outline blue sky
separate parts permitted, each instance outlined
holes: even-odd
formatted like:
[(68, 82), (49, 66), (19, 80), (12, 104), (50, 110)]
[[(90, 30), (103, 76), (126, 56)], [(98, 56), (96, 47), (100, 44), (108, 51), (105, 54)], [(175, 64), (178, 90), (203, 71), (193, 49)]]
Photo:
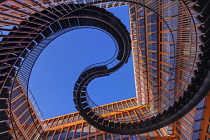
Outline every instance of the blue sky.
[[(97, 30), (91, 29), (79, 29), (74, 31), (69, 32), (59, 37), (52, 42), (47, 47), (42, 53), (38, 59), (33, 69), (31, 77), (29, 86), (32, 91), (39, 106), (45, 118), (45, 119), (67, 114), (77, 111), (74, 106), (72, 94), (75, 82), (82, 71), (91, 64), (98, 63), (105, 61), (111, 58), (114, 54), (115, 49), (113, 40), (109, 36), (102, 32)], [(130, 98), (135, 97), (135, 91), (133, 69), (132, 55), (127, 63), (121, 69), (114, 73), (109, 76), (99, 78), (95, 79), (89, 84), (88, 91), (89, 95), (93, 101), (99, 105), (101, 105)], [(128, 6), (121, 6), (123, 7), (112, 8), (107, 10), (113, 13), (124, 23), (129, 31), (129, 27)]]

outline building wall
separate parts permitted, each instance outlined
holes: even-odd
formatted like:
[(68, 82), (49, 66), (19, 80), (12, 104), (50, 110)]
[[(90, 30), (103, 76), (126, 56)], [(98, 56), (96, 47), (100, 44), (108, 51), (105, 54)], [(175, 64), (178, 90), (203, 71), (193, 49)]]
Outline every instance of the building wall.
[[(136, 89), (136, 95), (138, 99), (139, 104), (143, 105), (147, 104), (151, 106), (151, 110), (153, 113), (162, 112), (164, 107), (165, 108), (171, 105), (167, 103), (175, 100), (173, 98), (174, 92), (174, 70), (173, 72), (174, 53), (175, 51), (170, 32), (163, 19), (158, 16), (157, 13), (161, 13), (161, 15), (165, 18), (172, 16), (161, 12), (165, 9), (160, 8), (156, 8), (156, 13), (148, 8), (141, 6), (132, 4), (134, 5), (129, 5), (130, 13), (130, 18), (132, 42), (132, 46), (134, 66), (135, 77)], [(143, 3), (151, 7), (155, 5), (160, 5), (161, 3), (157, 1), (150, 1)], [(168, 134), (172, 134), (172, 125), (166, 127)]]
[[(153, 138), (157, 138), (161, 137), (168, 136), (165, 129), (163, 128), (159, 130), (143, 134), (131, 136), (127, 135), (122, 135), (112, 134), (106, 133), (97, 129), (90, 125), (84, 120), (82, 118), (77, 111), (76, 113), (73, 113), (57, 117), (45, 120), (42, 122), (45, 129), (47, 133), (47, 140), (68, 139), (75, 139), (100, 140), (107, 140), (136, 139), (145, 140)], [(97, 107), (94, 108), (95, 112), (96, 111), (104, 117), (106, 117), (111, 120), (114, 121), (121, 121), (127, 122), (145, 119), (146, 118), (151, 115), (150, 108), (148, 105), (144, 106), (139, 106), (137, 103), (137, 98), (133, 98), (129, 99), (104, 105)]]
[(210, 138), (210, 110), (209, 112), (210, 108), (210, 96), (208, 95), (202, 102), (200, 107), (198, 112), (201, 113), (197, 115), (197, 119), (196, 123), (199, 124), (194, 126), (194, 127), (198, 126), (196, 127), (198, 128), (194, 128), (193, 138), (194, 137), (198, 139), (205, 140), (209, 140)]
[[(144, 105), (150, 105), (154, 112), (161, 112), (162, 109), (170, 105), (179, 98), (177, 96), (187, 88), (186, 84), (190, 82), (190, 77), (194, 76), (192, 70), (195, 70), (193, 56), (196, 52), (196, 45), (193, 45), (192, 36), (195, 38), (195, 31), (191, 35), (191, 29), (189, 25), (193, 26), (193, 22), (187, 16), (188, 9), (183, 9), (183, 4), (179, 1), (170, 1), (165, 0), (161, 1), (140, 1), (149, 7), (153, 7), (154, 11), (139, 5), (131, 4), (129, 6), (130, 17), (132, 46), (135, 77), (136, 90), (136, 94), (139, 104)], [(169, 135), (175, 135), (179, 139), (185, 140), (194, 139), (199, 139), (199, 135), (202, 130), (201, 125), (202, 116), (210, 116), (203, 114), (203, 110), (205, 102), (205, 98), (198, 106), (187, 114), (181, 119), (166, 127), (167, 131)], [(196, 19), (197, 13), (191, 9), (192, 3), (186, 1), (190, 11), (194, 18), (196, 26), (200, 25)], [(202, 44), (201, 43), (198, 37), (197, 44), (198, 45)], [(161, 17), (161, 18), (157, 16), (158, 13)], [(199, 37), (199, 30), (197, 30), (198, 35)], [(197, 50), (199, 53), (199, 48)], [(208, 121), (206, 121), (207, 125)]]
[[(8, 112), (9, 116), (13, 115), (12, 116), (14, 120), (10, 120), (9, 125), (11, 129), (11, 131), (10, 133), (14, 136), (12, 137), (18, 136), (15, 138), (21, 139), (23, 136), (25, 139), (40, 138), (41, 135), (44, 136), (44, 132), (42, 127), (40, 119), (37, 113), (40, 113), (34, 108), (35, 106), (31, 103), (30, 98), (28, 101), (27, 95), (21, 87), (21, 85), (17, 80), (14, 84), (14, 88), (12, 89), (11, 96), (11, 106), (12, 114), (9, 114), (9, 109)], [(14, 132), (13, 129), (12, 129), (14, 126)]]

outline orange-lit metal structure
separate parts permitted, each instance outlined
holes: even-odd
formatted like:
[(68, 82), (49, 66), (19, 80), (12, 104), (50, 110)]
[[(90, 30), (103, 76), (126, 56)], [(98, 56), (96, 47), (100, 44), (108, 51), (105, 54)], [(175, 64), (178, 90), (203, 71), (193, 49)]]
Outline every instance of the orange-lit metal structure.
[[(172, 135), (170, 136), (169, 137), (164, 127), (160, 129), (159, 130), (143, 134), (135, 135), (132, 136), (128, 135), (124, 135), (110, 134), (99, 130), (90, 125), (84, 120), (82, 118), (79, 114), (78, 112), (74, 113), (73, 113), (53, 118), (49, 119), (43, 121), (43, 127), (48, 131), (47, 136), (48, 139), (73, 139), (96, 140), (103, 140), (107, 139), (111, 140), (118, 139), (145, 139), (158, 138), (162, 137), (162, 139), (167, 138), (165, 137), (172, 138), (176, 138)], [(132, 99), (127, 99), (125, 100), (112, 103), (97, 107), (94, 108), (94, 110), (98, 110), (101, 114), (103, 116), (112, 119), (127, 119), (127, 121), (140, 119), (143, 117), (147, 118), (146, 117), (145, 115), (150, 109), (149, 105), (141, 106), (140, 107), (137, 103), (137, 99), (135, 98), (130, 98)], [(110, 110), (106, 110), (103, 108), (110, 108)]]
[[(165, 3), (162, 1), (144, 1), (146, 3), (160, 7), (159, 12), (165, 11), (166, 14), (162, 16), (167, 18), (165, 22), (153, 12), (145, 7), (133, 4), (134, 5), (129, 5), (130, 19), (130, 23), (132, 38), (132, 46), (134, 67), (135, 75), (136, 91), (138, 102), (143, 105), (149, 105), (158, 111), (165, 106), (163, 102), (167, 100), (177, 100), (176, 96), (182, 89), (186, 88), (185, 84), (189, 79), (193, 73), (191, 71), (189, 67), (198, 60), (193, 58), (193, 56), (197, 50), (195, 40), (191, 40), (192, 49), (184, 47), (190, 45), (190, 38), (191, 36), (189, 31), (191, 27), (183, 25), (187, 17), (184, 13), (188, 12), (181, 8), (181, 1), (175, 1), (172, 3)], [(168, 133), (175, 136), (178, 139), (208, 139), (209, 137), (206, 130), (209, 121), (208, 107), (204, 104), (208, 104), (208, 98), (202, 101), (198, 106), (187, 114), (182, 118), (167, 127)], [(196, 12), (190, 8), (189, 10), (192, 14), (196, 23), (196, 27), (200, 27), (200, 24), (195, 17), (198, 16)], [(170, 28), (174, 30), (171, 32), (165, 23), (168, 21)], [(201, 45), (200, 38), (197, 38), (197, 45)], [(178, 41), (174, 44), (173, 35)], [(205, 115), (205, 126), (202, 120)], [(194, 3), (188, 3), (188, 5), (192, 5)], [(201, 31), (196, 30), (197, 34)], [(187, 21), (190, 25), (190, 20)], [(204, 109), (207, 112), (203, 113)], [(174, 62), (176, 66), (174, 68)], [(201, 122), (203, 123), (201, 127)]]
[[(86, 140), (101, 139), (161, 139), (181, 139), (185, 140), (192, 139), (210, 139), (210, 116), (209, 112), (210, 104), (210, 100), (209, 95), (205, 98), (193, 109), (182, 118), (167, 126), (154, 131), (142, 134), (132, 135), (122, 135), (105, 133), (91, 126), (80, 116), (78, 112), (45, 120), (41, 118), (38, 110), (36, 110), (36, 104), (28, 89), (28, 80), (30, 76), (30, 72), (37, 58), (48, 43), (61, 34), (74, 29), (74, 25), (69, 30), (69, 25), (73, 25), (83, 24), (82, 19), (77, 21), (73, 18), (69, 20), (67, 15), (91, 5), (95, 5), (104, 8), (109, 8), (129, 4), (130, 21), (133, 59), (135, 74), (135, 79), (137, 98), (130, 99), (92, 108), (96, 112), (104, 118), (117, 122), (121, 119), (126, 125), (126, 129), (129, 129), (128, 124), (137, 121), (146, 120), (151, 118), (159, 113), (164, 115), (164, 110), (170, 111), (170, 105), (174, 109), (177, 102), (179, 103), (191, 100), (200, 87), (205, 84), (204, 79), (209, 68), (208, 56), (209, 50), (209, 27), (210, 19), (208, 14), (210, 7), (210, 2), (203, 0), (161, 0), (117, 1), (91, 1), (87, 0), (81, 1), (61, 0), (5, 0), (0, 3), (0, 32), (1, 30), (0, 54), (0, 139), (45, 139), (49, 140), (60, 139), (82, 139)], [(80, 12), (77, 17), (82, 15)]]

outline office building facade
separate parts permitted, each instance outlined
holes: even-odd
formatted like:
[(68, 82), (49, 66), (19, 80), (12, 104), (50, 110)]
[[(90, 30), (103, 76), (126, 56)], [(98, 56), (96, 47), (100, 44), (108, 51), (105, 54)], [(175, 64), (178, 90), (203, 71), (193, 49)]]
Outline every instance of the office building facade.
[[(192, 8), (192, 3), (184, 3), (188, 5), (189, 9), (185, 9), (182, 1), (175, 1), (171, 2), (167, 1), (145, 1), (145, 4), (153, 6), (158, 11), (153, 11), (150, 9), (135, 4), (129, 5), (131, 34), (132, 34), (132, 50), (134, 66), (137, 99), (139, 103), (144, 105), (148, 104), (158, 112), (162, 108), (171, 105), (166, 102), (173, 101), (171, 102), (178, 100), (175, 96), (187, 88), (186, 83), (189, 83), (190, 77), (194, 74), (191, 72), (195, 69), (193, 66), (197, 58), (194, 53), (198, 50), (196, 45), (201, 45), (200, 37), (193, 41), (192, 29), (190, 24), (196, 24), (195, 26), (199, 28), (200, 24), (195, 17), (199, 15)], [(208, 123), (208, 119), (203, 122), (203, 116), (209, 116), (203, 113), (207, 110), (206, 105), (208, 101), (206, 97), (199, 105), (179, 120), (168, 126), (169, 133), (175, 135), (179, 139), (208, 139), (209, 137), (203, 133), (208, 133), (206, 130), (208, 126), (203, 126), (204, 123)], [(186, 17), (186, 12), (190, 12), (194, 18), (188, 19), (192, 17)], [(200, 30), (194, 30), (194, 35), (199, 34)], [(157, 13), (163, 16), (158, 18)], [(188, 25), (184, 24), (188, 21)]]
[[(133, 136), (127, 135), (110, 134), (99, 130), (88, 124), (88, 122), (82, 119), (82, 118), (77, 111), (76, 113), (73, 113), (53, 118), (42, 121), (44, 129), (48, 131), (47, 135), (47, 139), (72, 139), (95, 140), (103, 140), (108, 139), (106, 140), (124, 139), (122, 140), (131, 139), (152, 139), (159, 138), (163, 139), (170, 138), (176, 138), (172, 135), (168, 136), (166, 128), (162, 128), (156, 131), (150, 132), (144, 134), (134, 135)], [(148, 114), (150, 106), (148, 105), (143, 106), (139, 106), (137, 103), (137, 98), (130, 98), (132, 99), (128, 99), (121, 101), (112, 103), (97, 107), (93, 109), (97, 111), (104, 117), (106, 117), (113, 120), (124, 120), (128, 122), (131, 120), (135, 121), (136, 120), (142, 119), (147, 117), (146, 114)]]

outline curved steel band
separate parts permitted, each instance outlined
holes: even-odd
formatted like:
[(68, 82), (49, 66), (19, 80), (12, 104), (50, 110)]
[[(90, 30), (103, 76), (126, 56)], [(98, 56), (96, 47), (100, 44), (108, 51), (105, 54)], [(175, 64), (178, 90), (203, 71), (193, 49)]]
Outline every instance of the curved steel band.
[[(110, 63), (106, 63), (104, 64), (91, 67), (82, 72), (75, 84), (74, 91), (74, 101), (76, 105), (76, 107), (85, 120), (95, 127), (103, 131), (111, 133), (116, 133), (120, 134), (124, 132), (122, 130), (117, 127), (117, 128), (110, 126), (111, 123), (114, 125), (116, 124), (113, 122), (110, 122), (94, 112), (89, 105), (89, 103), (86, 96), (87, 96), (87, 87), (90, 82), (94, 79), (98, 77), (106, 76), (113, 72), (117, 70), (125, 63), (126, 63), (130, 55), (131, 45), (129, 34), (127, 31), (125, 26), (112, 14), (104, 10), (100, 17), (100, 19), (103, 23), (105, 25), (99, 27), (99, 28), (103, 28), (103, 26), (110, 26), (109, 30), (105, 30), (108, 32), (114, 37), (117, 42), (118, 46), (118, 52), (117, 57), (115, 62), (110, 68)], [(92, 13), (93, 16), (98, 12), (96, 11)], [(110, 29), (113, 32), (109, 32)]]
[[(9, 98), (9, 87), (13, 86), (14, 82), (12, 81), (16, 81), (16, 84), (21, 83), (23, 87), (22, 90), (27, 91), (28, 82), (30, 75), (32, 69), (36, 60), (41, 53), (49, 43), (62, 34), (72, 30), (83, 28), (92, 28), (99, 29), (103, 31), (112, 37), (118, 42), (117, 46), (118, 46), (119, 53), (117, 57), (118, 61), (127, 61), (130, 54), (130, 48), (131, 50), (129, 34), (127, 31), (125, 26), (112, 14), (103, 9), (94, 6), (79, 5), (68, 5), (72, 8), (78, 7), (73, 12), (69, 10), (69, 14), (60, 18), (60, 19), (51, 15), (53, 18), (58, 19), (49, 24), (41, 30), (35, 30), (33, 26), (28, 26), (31, 24), (26, 24), (25, 22), (21, 22), (19, 28), (15, 27), (14, 26), (13, 31), (18, 30), (26, 33), (31, 32), (33, 40), (26, 38), (25, 39), (19, 38), (3, 38), (2, 42), (5, 41), (10, 41), (15, 46), (22, 46), (16, 49), (19, 53), (13, 52), (9, 53), (9, 58), (13, 58), (12, 61), (4, 58), (1, 60), (5, 60), (2, 64), (11, 64), (9, 68), (1, 70), (1, 73), (5, 73), (5, 80), (7, 75), (8, 77), (2, 85), (3, 89), (2, 91), (1, 98), (2, 98), (1, 103), (6, 103), (7, 98)], [(11, 108), (12, 96), (11, 92), (9, 103), (10, 111), (10, 115), (13, 116), (13, 111)], [(9, 119), (7, 114), (5, 110), (3, 113), (5, 117), (0, 118), (2, 122), (3, 121)], [(10, 35), (26, 35), (23, 33), (11, 32)], [(10, 128), (7, 123), (3, 123), (3, 127), (8, 128), (4, 130), (6, 131)], [(1, 47), (6, 49), (12, 44), (6, 44)], [(125, 50), (121, 47), (125, 47), (124, 44), (126, 44), (127, 52), (122, 52)], [(8, 107), (9, 106), (0, 106), (7, 110)], [(11, 118), (10, 120), (14, 123), (16, 122)], [(82, 6), (84, 9), (78, 10)], [(126, 57), (122, 56), (126, 53)], [(44, 135), (41, 131), (40, 134)], [(33, 27), (34, 29), (30, 29)], [(123, 39), (126, 38), (126, 40)]]
[[(105, 65), (102, 67), (89, 69), (82, 73), (78, 79), (75, 85), (74, 94), (75, 102), (76, 106), (80, 113), (90, 124), (99, 129), (106, 132), (124, 135), (131, 135), (149, 132), (153, 131), (170, 124), (181, 118), (196, 106), (206, 95), (210, 89), (208, 85), (210, 81), (210, 77), (208, 60), (209, 58), (207, 52), (205, 52), (204, 55), (200, 55), (201, 62), (197, 63), (198, 69), (194, 71), (195, 77), (192, 78), (192, 83), (188, 85), (187, 89), (179, 99), (179, 100), (175, 102), (173, 106), (171, 106), (166, 110), (156, 116), (149, 118), (144, 121), (125, 123), (116, 122), (105, 119), (99, 115), (94, 112), (90, 107), (86, 99), (86, 88), (91, 80), (97, 77), (106, 75), (118, 69), (120, 67), (113, 67), (110, 71)], [(122, 61), (119, 63), (123, 63)]]

